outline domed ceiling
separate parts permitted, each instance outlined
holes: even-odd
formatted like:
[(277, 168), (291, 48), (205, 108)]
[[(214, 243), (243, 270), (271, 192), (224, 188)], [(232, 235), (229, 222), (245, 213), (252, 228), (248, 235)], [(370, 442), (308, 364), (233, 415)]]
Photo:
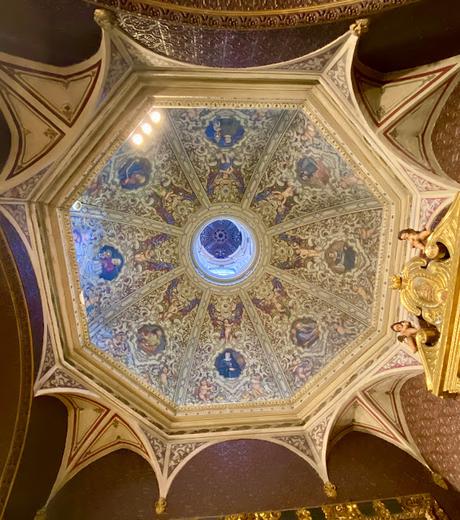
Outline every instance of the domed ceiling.
[(301, 109), (163, 109), (160, 122), (150, 124), (148, 116), (75, 198), (69, 215), (73, 237), (72, 260), (77, 270), (91, 347), (117, 371), (135, 379), (140, 385), (177, 407), (287, 400), (312, 381), (333, 358), (353, 348), (369, 330), (378, 270), (383, 204), (373, 185), (368, 184)]

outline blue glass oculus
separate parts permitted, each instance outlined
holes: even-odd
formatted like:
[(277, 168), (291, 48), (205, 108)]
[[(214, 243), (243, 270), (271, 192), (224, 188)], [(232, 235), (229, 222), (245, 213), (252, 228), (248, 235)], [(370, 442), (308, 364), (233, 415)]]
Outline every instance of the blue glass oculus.
[(256, 249), (254, 237), (250, 230), (238, 220), (234, 218), (219, 217), (206, 222), (197, 231), (192, 242), (191, 252), (194, 265), (198, 273), (209, 282), (220, 285), (232, 285), (247, 277), (252, 271), (255, 263)]
[(242, 240), (242, 234), (238, 227), (230, 220), (226, 219), (221, 220), (215, 220), (208, 224), (200, 233), (200, 241), (203, 247), (214, 257), (218, 259), (223, 259), (227, 258), (234, 253), (241, 246)]

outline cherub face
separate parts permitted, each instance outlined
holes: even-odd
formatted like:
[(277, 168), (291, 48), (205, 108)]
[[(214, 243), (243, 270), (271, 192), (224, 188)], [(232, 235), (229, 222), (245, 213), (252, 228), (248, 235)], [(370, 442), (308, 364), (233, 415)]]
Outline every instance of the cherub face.
[(395, 332), (400, 332), (402, 331), (404, 327), (402, 323), (396, 323), (391, 326), (392, 330), (397, 331)]

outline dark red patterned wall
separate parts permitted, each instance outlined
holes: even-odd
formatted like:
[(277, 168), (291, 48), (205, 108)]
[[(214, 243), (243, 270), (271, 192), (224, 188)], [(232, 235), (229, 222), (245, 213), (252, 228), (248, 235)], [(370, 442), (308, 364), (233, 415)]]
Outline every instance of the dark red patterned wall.
[(437, 159), (444, 172), (460, 183), (460, 82), (452, 92), (443, 108), (434, 128), (432, 135), (432, 146)]
[(352, 432), (344, 437), (331, 451), (328, 462), (329, 477), (338, 487), (338, 499), (342, 501), (355, 500), (359, 501), (374, 498), (381, 498), (418, 493), (431, 493), (438, 501), (453, 520), (458, 520), (458, 513), (460, 509), (460, 494), (453, 490), (445, 491), (433, 483), (429, 470), (405, 452), (381, 439), (371, 435), (357, 432)]
[(409, 380), (402, 388), (401, 397), (405, 415), (411, 433), (424, 458), (433, 470), (443, 475), (453, 487), (460, 491), (460, 397), (448, 398), (441, 399), (432, 395), (426, 388), (423, 374)]
[(214, 445), (202, 451), (187, 464), (178, 475), (172, 485), (169, 496), (169, 512), (172, 517), (184, 516), (188, 517), (199, 516), (209, 516), (227, 513), (299, 507), (306, 504), (319, 504), (325, 500), (322, 490), (322, 482), (314, 470), (302, 459), (286, 448), (266, 441), (248, 440), (237, 440)]
[[(217, 516), (225, 513), (315, 506), (334, 501), (363, 500), (396, 496), (410, 493), (431, 492), (455, 520), (455, 512), (460, 511), (460, 497), (457, 492), (445, 491), (434, 485), (428, 470), (406, 453), (378, 438), (360, 433), (350, 433), (332, 449), (329, 459), (331, 479), (339, 486), (337, 500), (327, 499), (322, 490), (322, 482), (309, 465), (286, 448), (265, 441), (249, 440), (230, 441), (212, 446), (199, 453), (179, 472), (168, 494), (168, 510), (162, 519), (190, 517)], [(123, 450), (106, 456), (80, 472), (58, 495), (51, 505), (47, 520), (152, 520), (155, 516), (153, 509), (158, 493), (153, 472), (144, 460), (131, 452)]]
[(151, 520), (155, 518), (154, 511), (154, 504), (158, 497), (157, 483), (153, 471), (145, 460), (135, 453), (125, 450), (119, 450), (100, 459), (82, 470), (62, 489), (51, 503), (47, 511), (47, 520)]
[(54, 397), (38, 397), (33, 400), (27, 437), (18, 472), (7, 507), (5, 516), (6, 520), (26, 520), (34, 518), (35, 512), (45, 504), (53, 486), (59, 469), (65, 444), (67, 425), (67, 410), (63, 403)]

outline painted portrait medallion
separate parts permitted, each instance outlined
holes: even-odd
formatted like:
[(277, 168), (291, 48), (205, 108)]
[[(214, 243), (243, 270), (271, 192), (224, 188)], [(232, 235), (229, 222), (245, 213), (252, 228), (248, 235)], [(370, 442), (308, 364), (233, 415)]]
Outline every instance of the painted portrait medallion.
[(124, 260), (123, 255), (114, 247), (109, 245), (105, 245), (100, 248), (97, 259), (99, 263), (99, 277), (105, 280), (111, 281), (117, 278), (124, 264)]
[(220, 148), (231, 148), (241, 141), (245, 131), (240, 121), (233, 115), (222, 113), (211, 120), (205, 129), (205, 134), (207, 139)]
[(312, 346), (319, 338), (319, 328), (317, 322), (313, 318), (309, 317), (303, 317), (297, 319), (291, 324), (290, 333), (291, 340), (294, 344), (298, 346), (306, 349)]
[(325, 250), (325, 260), (329, 268), (334, 272), (340, 274), (346, 273), (352, 270), (356, 267), (357, 259), (357, 254), (354, 248), (344, 240), (336, 240)]
[(246, 363), (244, 358), (242, 354), (232, 349), (226, 349), (216, 357), (215, 363), (215, 367), (220, 375), (225, 378), (232, 379), (238, 378), (245, 367)]
[(308, 156), (300, 159), (297, 163), (296, 167), (297, 179), (302, 184), (314, 188), (321, 188), (328, 184), (329, 180), (329, 175), (322, 161), (314, 159), (313, 157)]
[(137, 330), (137, 347), (147, 354), (154, 355), (164, 351), (166, 347), (166, 336), (162, 327), (155, 324), (145, 324)]
[(118, 171), (118, 177), (121, 188), (127, 190), (136, 190), (145, 186), (150, 180), (152, 169), (152, 163), (145, 157), (132, 156), (126, 160), (126, 161)]

